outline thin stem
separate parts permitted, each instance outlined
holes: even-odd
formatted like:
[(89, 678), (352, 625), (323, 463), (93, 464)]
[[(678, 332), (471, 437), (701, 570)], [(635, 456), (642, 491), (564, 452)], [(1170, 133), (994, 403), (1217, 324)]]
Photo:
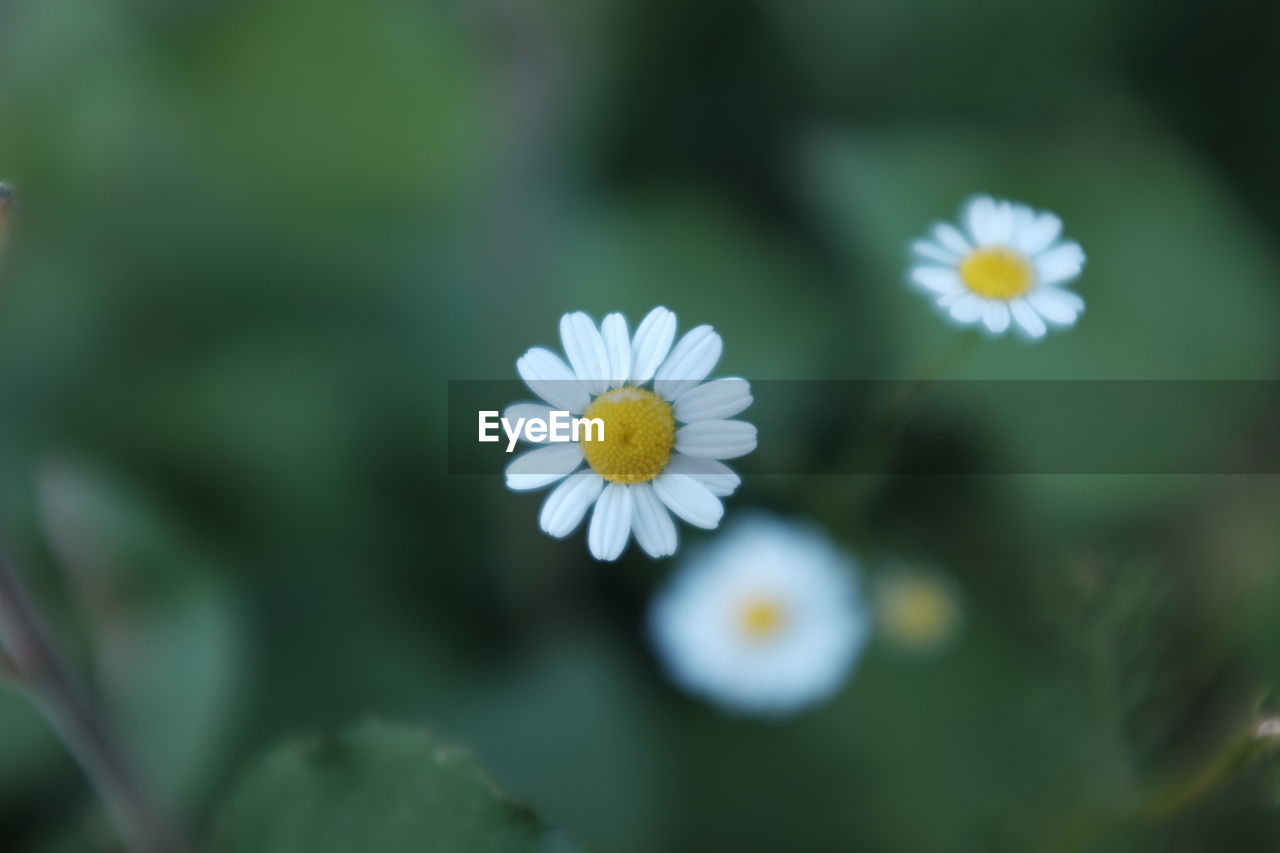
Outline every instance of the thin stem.
[(980, 337), (975, 333), (965, 334), (940, 357), (924, 365), (910, 378), (894, 381), (887, 399), (870, 414), (871, 427), (864, 443), (851, 447), (843, 462), (843, 470), (858, 476), (860, 485), (852, 489), (843, 484), (832, 484), (831, 505), (842, 506), (847, 516), (858, 517), (864, 513), (869, 503), (891, 475), (890, 465), (900, 443), (904, 429), (929, 384), (939, 380), (964, 360), (978, 344)]
[(1226, 742), (1222, 750), (1186, 776), (1155, 787), (1109, 816), (1077, 814), (1066, 817), (1060, 825), (1055, 827), (1045, 848), (1066, 853), (1094, 850), (1103, 839), (1121, 825), (1157, 823), (1167, 821), (1186, 811), (1202, 804), (1239, 776), (1252, 763), (1264, 755), (1280, 750), (1280, 717), (1266, 716), (1256, 720), (1246, 729)]
[(178, 853), (190, 850), (147, 796), (100, 714), (71, 676), (51, 644), (49, 636), (7, 562), (0, 557), (0, 637), (8, 654), (0, 657), (17, 682), (25, 688), (89, 778), (128, 848), (136, 853)]
[(961, 336), (955, 344), (936, 360), (924, 366), (908, 379), (903, 380), (903, 384), (882, 416), (888, 430), (899, 430), (928, 384), (939, 380), (959, 364), (963, 362), (976, 347), (980, 339), (979, 334), (970, 332)]
[(1232, 780), (1244, 766), (1264, 752), (1275, 750), (1280, 742), (1280, 720), (1274, 717), (1266, 717), (1255, 722), (1249, 729), (1227, 744), (1223, 751), (1185, 779), (1154, 792), (1139, 808), (1140, 816), (1152, 821), (1167, 818), (1201, 802)]

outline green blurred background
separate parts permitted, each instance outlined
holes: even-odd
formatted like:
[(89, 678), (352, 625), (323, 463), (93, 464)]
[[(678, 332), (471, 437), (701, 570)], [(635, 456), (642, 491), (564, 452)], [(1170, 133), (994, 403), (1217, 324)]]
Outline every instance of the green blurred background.
[[(947, 374), (956, 379), (1276, 379), (1280, 149), (1280, 5), (1249, 2), (879, 0), (875, 2), (482, 0), (470, 3), (243, 0), (7, 0), (0, 8), (0, 175), (18, 189), (0, 287), (0, 539), (164, 805), (215, 850), (467, 850), (407, 821), (400, 841), (371, 842), (368, 826), (391, 826), (380, 795), (342, 799), (350, 819), (311, 847), (236, 822), (306, 820), (307, 796), (269, 778), (224, 805), (260, 755), (283, 740), (379, 720), (429, 728), (469, 749), (500, 787), (578, 844), (603, 851), (1272, 851), (1280, 849), (1280, 768), (1266, 754), (1220, 768), (1269, 703), (1280, 673), (1280, 483), (1269, 477), (801, 477), (769, 473), (829, 451), (831, 433), (868, 415), (858, 404), (818, 399), (766, 420), (728, 515), (756, 506), (818, 521), (862, 557), (868, 585), (894, 560), (942, 568), (965, 608), (965, 632), (931, 656), (909, 655), (876, 641), (833, 703), (782, 722), (728, 718), (668, 685), (642, 639), (645, 601), (672, 567), (631, 550), (616, 566), (592, 562), (579, 535), (560, 543), (537, 531), (537, 498), (507, 492), (498, 478), (447, 475), (447, 380), (510, 378), (521, 351), (554, 343), (559, 314), (672, 307), (685, 327), (712, 322), (727, 342), (719, 372), (759, 379), (912, 379), (964, 339), (903, 283), (906, 241), (980, 190), (1056, 210), (1089, 255), (1080, 325), (1038, 344), (983, 340)], [(0, 850), (109, 852), (117, 844), (82, 776), (21, 693), (0, 685)], [(897, 451), (924, 473), (939, 455), (1029, 453), (1052, 423), (978, 394), (958, 399)], [(1222, 425), (1241, 416), (1189, 400), (1150, 441), (1274, 465), (1276, 447)], [(415, 769), (373, 759), (340, 790), (392, 790)], [(1280, 401), (1256, 400), (1259, 424), (1280, 416)]]

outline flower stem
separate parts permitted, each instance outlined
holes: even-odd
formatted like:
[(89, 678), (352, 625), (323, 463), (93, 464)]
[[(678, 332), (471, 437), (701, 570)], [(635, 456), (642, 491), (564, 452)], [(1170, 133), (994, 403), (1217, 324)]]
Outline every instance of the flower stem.
[(1133, 800), (1120, 803), (1113, 813), (1081, 812), (1065, 815), (1046, 835), (1038, 849), (1060, 853), (1080, 853), (1097, 850), (1102, 842), (1122, 827), (1143, 827), (1167, 822), (1205, 802), (1242, 774), (1255, 761), (1280, 749), (1280, 717), (1266, 716), (1254, 721), (1243, 731), (1228, 740), (1220, 751), (1187, 775), (1139, 793)]
[(1196, 772), (1175, 784), (1157, 790), (1142, 803), (1138, 810), (1140, 817), (1149, 820), (1165, 819), (1203, 801), (1237, 776), (1240, 770), (1263, 753), (1277, 749), (1280, 744), (1280, 718), (1265, 717), (1252, 724), (1249, 729), (1235, 738), (1216, 756)]
[(929, 384), (939, 380), (966, 359), (981, 339), (977, 333), (964, 335), (940, 357), (922, 366), (909, 378), (891, 381), (886, 399), (869, 414), (870, 427), (864, 442), (850, 447), (843, 462), (843, 470), (858, 477), (858, 485), (853, 488), (832, 483), (833, 490), (838, 489), (839, 497), (833, 495), (831, 499), (841, 507), (846, 517), (860, 517), (891, 475), (890, 466), (902, 440), (902, 434)]
[(8, 563), (0, 556), (0, 636), (5, 650), (0, 656), (0, 669), (23, 687), (48, 720), (93, 785), (128, 849), (136, 853), (187, 853), (190, 849), (147, 795), (100, 713), (72, 677), (53, 647), (49, 635)]

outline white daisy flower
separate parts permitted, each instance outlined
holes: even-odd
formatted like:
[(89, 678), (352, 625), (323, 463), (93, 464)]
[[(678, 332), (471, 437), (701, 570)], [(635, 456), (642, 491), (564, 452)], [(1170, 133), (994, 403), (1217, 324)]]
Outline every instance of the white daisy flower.
[(671, 579), (650, 605), (648, 631), (671, 678), (688, 690), (735, 712), (763, 714), (792, 713), (833, 695), (865, 645), (870, 622), (856, 585), (853, 562), (819, 530), (765, 515), (744, 518), (709, 545)]
[(671, 513), (701, 529), (717, 528), (723, 514), (721, 499), (733, 493), (741, 479), (720, 460), (742, 457), (755, 449), (758, 435), (753, 424), (731, 419), (753, 402), (749, 382), (738, 377), (704, 381), (719, 360), (723, 341), (709, 324), (693, 328), (676, 343), (676, 315), (660, 306), (647, 315), (631, 337), (623, 314), (608, 314), (598, 328), (585, 313), (565, 314), (560, 321), (560, 336), (569, 363), (545, 348), (532, 348), (516, 362), (524, 383), (546, 403), (521, 403), (508, 408), (504, 416), (547, 418), (553, 409), (604, 421), (603, 441), (588, 428), (578, 442), (558, 443), (530, 451), (515, 459), (506, 470), (507, 486), (521, 492), (559, 483), (544, 502), (539, 521), (542, 530), (557, 539), (571, 534), (594, 504), (587, 535), (589, 551), (599, 560), (614, 560), (622, 554), (633, 532), (640, 547), (654, 559), (671, 555), (677, 550), (677, 532)]
[(1061, 240), (1062, 221), (1050, 211), (1037, 212), (1026, 205), (979, 195), (968, 202), (963, 211), (961, 229), (949, 223), (937, 223), (928, 237), (915, 241), (910, 248), (920, 260), (910, 269), (910, 280), (936, 297), (937, 304), (958, 324), (968, 325), (980, 322), (993, 334), (1004, 333), (1013, 321), (1027, 337), (1038, 339), (1045, 335), (1047, 326), (1071, 327), (1085, 308), (1083, 298), (1066, 286), (1082, 272), (1086, 257), (1078, 242)]

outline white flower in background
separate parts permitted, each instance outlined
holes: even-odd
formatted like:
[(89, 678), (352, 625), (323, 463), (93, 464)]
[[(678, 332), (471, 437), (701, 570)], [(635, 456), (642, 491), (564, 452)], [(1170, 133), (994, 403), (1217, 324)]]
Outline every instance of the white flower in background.
[(675, 343), (676, 316), (660, 306), (648, 314), (631, 337), (623, 314), (609, 313), (598, 328), (584, 312), (563, 315), (559, 334), (569, 363), (545, 348), (533, 348), (517, 361), (517, 370), (530, 389), (547, 403), (518, 403), (505, 411), (506, 418), (548, 418), (552, 408), (604, 422), (603, 441), (587, 429), (580, 442), (560, 443), (529, 451), (513, 461), (506, 470), (507, 486), (521, 492), (559, 483), (543, 504), (539, 524), (547, 534), (561, 539), (574, 531), (594, 504), (588, 531), (588, 550), (600, 561), (619, 558), (633, 533), (643, 551), (658, 559), (675, 553), (678, 537), (671, 513), (699, 528), (716, 528), (723, 514), (721, 499), (733, 493), (741, 479), (720, 460), (740, 457), (756, 449), (757, 435), (754, 425), (730, 418), (746, 409), (753, 401), (748, 381), (736, 377), (704, 381), (719, 360), (723, 341), (710, 325), (697, 326)]
[(991, 333), (1001, 334), (1013, 323), (1032, 340), (1046, 335), (1046, 324), (1070, 328), (1084, 309), (1084, 300), (1066, 286), (1082, 272), (1086, 257), (1078, 242), (1061, 240), (1062, 222), (1054, 213), (1037, 211), (1025, 205), (978, 195), (966, 204), (961, 217), (962, 229), (946, 222), (935, 225), (930, 236), (912, 243), (912, 251), (920, 260), (910, 269), (910, 280), (936, 297), (937, 304), (955, 321), (965, 326), (981, 322)]
[(654, 599), (649, 610), (649, 632), (658, 653), (674, 682), (732, 711), (760, 714), (781, 714), (798, 711), (835, 693), (865, 644), (870, 623), (855, 581), (855, 565), (821, 531), (763, 514), (744, 518), (693, 556)]
[(959, 632), (962, 621), (961, 606), (951, 583), (940, 575), (911, 569), (898, 569), (878, 581), (875, 598), (876, 621), (880, 634), (894, 645), (911, 652), (933, 652), (947, 645)]

